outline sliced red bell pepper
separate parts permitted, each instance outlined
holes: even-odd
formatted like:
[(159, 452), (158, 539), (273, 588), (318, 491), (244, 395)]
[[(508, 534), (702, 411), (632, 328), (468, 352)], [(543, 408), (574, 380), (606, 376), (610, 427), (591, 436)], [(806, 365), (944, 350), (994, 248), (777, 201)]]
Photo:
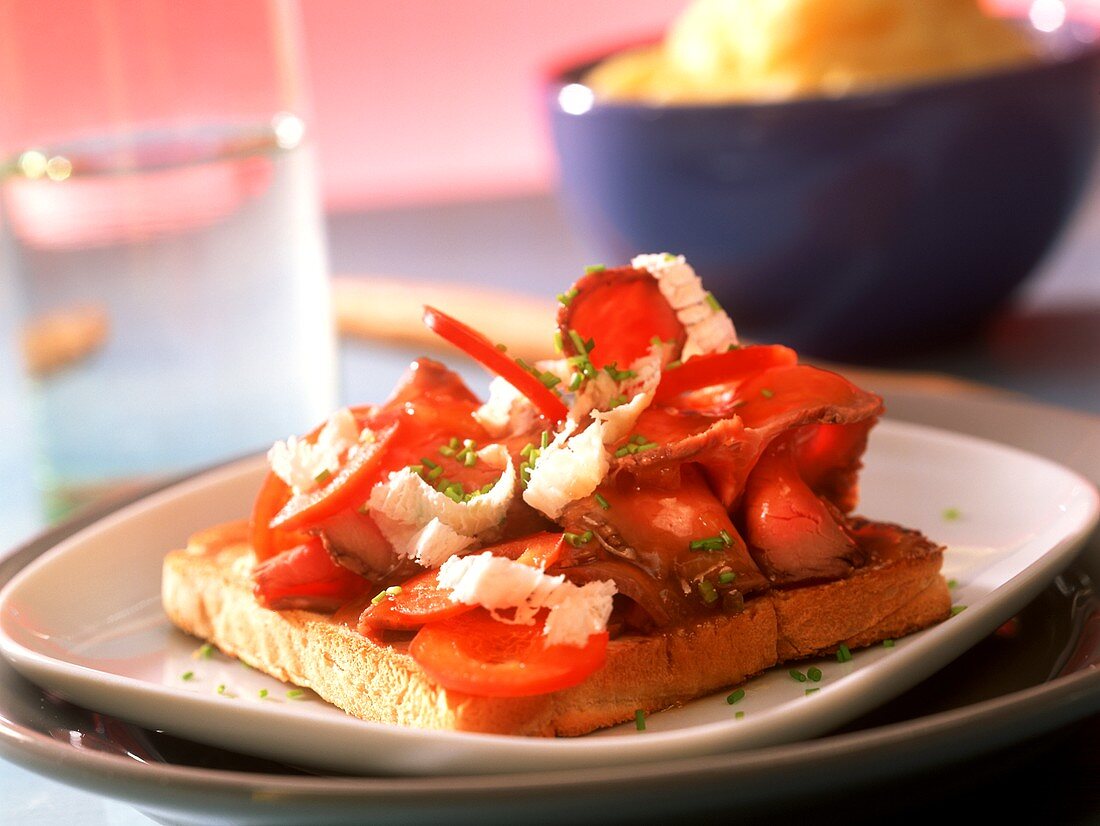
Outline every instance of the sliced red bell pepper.
[(499, 349), (484, 335), (452, 317), (430, 306), (424, 307), (423, 321), (428, 328), (463, 351), (490, 371), (509, 382), (533, 404), (546, 418), (555, 423), (564, 419), (569, 412), (564, 403), (542, 380), (526, 370)]
[(371, 488), (379, 479), (382, 469), (382, 459), (389, 444), (403, 423), (399, 420), (376, 433), (374, 441), (358, 445), (348, 460), (335, 476), (322, 487), (312, 492), (290, 498), (268, 524), (273, 529), (287, 531), (312, 525), (333, 515), (346, 508), (360, 505), (369, 497)]

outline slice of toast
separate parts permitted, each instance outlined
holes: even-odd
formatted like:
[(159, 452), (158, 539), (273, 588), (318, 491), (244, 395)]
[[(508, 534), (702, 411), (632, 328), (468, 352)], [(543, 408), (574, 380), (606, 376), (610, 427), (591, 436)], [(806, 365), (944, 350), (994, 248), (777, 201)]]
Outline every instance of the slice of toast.
[(946, 617), (950, 610), (950, 593), (939, 571), (943, 559), (940, 548), (867, 567), (846, 580), (762, 594), (747, 601), (741, 614), (716, 614), (650, 635), (625, 634), (610, 641), (606, 665), (578, 686), (543, 695), (519, 698), (485, 698), (446, 690), (428, 678), (408, 654), (404, 643), (378, 643), (323, 614), (300, 610), (273, 611), (260, 606), (253, 597), (250, 576), (254, 558), (249, 546), (231, 532), (198, 534), (186, 550), (172, 551), (165, 560), (162, 585), (163, 604), (170, 619), (179, 627), (276, 678), (308, 688), (346, 712), (363, 719), (425, 728), (521, 735), (578, 735), (632, 719), (639, 708), (651, 713), (729, 687), (781, 662), (833, 651), (842, 643), (852, 648), (911, 633)]

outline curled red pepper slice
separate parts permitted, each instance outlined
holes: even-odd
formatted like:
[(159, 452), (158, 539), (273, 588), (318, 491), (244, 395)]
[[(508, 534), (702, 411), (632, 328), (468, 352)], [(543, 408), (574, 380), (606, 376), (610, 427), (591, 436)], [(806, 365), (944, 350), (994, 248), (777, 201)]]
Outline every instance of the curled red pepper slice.
[(315, 491), (291, 497), (269, 523), (270, 528), (284, 531), (302, 528), (316, 523), (334, 515), (345, 508), (361, 505), (369, 497), (371, 489), (378, 480), (381, 470), (381, 460), (386, 448), (401, 426), (401, 419), (377, 432), (373, 441), (359, 444), (352, 452), (348, 460), (333, 478)]
[(510, 358), (481, 333), (452, 317), (430, 306), (424, 306), (423, 323), (435, 333), (456, 346), (493, 373), (505, 379), (527, 398), (545, 417), (556, 424), (567, 416), (568, 410), (560, 398), (541, 380)]

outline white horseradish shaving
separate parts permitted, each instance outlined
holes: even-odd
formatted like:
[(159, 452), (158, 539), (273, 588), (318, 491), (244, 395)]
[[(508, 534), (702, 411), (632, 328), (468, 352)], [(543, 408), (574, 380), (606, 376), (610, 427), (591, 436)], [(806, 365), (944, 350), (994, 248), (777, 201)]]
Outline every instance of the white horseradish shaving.
[[(531, 625), (540, 609), (549, 609), (544, 628), (547, 645), (585, 646), (590, 635), (605, 631), (612, 608), (612, 598), (617, 591), (613, 582), (600, 580), (579, 586), (566, 580), (563, 575), (551, 576), (536, 568), (488, 552), (449, 559), (441, 566), (438, 575), (440, 585), (451, 589), (450, 598), (454, 602), (485, 607), (499, 620), (507, 623)], [(515, 608), (514, 618), (510, 619), (500, 616), (498, 612)]]

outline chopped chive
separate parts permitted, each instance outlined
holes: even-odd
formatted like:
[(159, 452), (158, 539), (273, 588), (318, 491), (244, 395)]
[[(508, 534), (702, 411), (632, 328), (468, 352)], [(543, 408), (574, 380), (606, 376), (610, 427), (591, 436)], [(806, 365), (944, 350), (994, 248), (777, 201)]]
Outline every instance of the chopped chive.
[(194, 671), (187, 671), (180, 675), (182, 676), (179, 678), (184, 681), (191, 681), (194, 677)]
[(196, 653), (196, 656), (203, 659), (210, 659), (213, 655), (215, 649), (213, 645), (209, 643), (205, 643), (200, 647)]
[(949, 589), (953, 589), (957, 587), (958, 583), (956, 579), (949, 579), (947, 582), (947, 586)]
[(645, 713), (643, 709), (637, 709), (634, 714), (636, 730), (641, 731), (647, 730), (646, 729)]
[(438, 452), (443, 455), (447, 457), (454, 457), (456, 453), (455, 449), (447, 445), (443, 445), (438, 448)]
[(263, 688), (258, 691), (258, 696), (260, 699), (264, 699), (269, 695), (268, 689)]
[(578, 293), (577, 288), (571, 288), (570, 290), (557, 296), (557, 300), (564, 306), (568, 306)]
[(218, 685), (214, 691), (219, 695), (224, 695), (226, 691), (226, 686), (224, 683)]
[(591, 348), (591, 342), (586, 342), (576, 331), (572, 329), (568, 331), (568, 335), (578, 355), (587, 355)]
[(563, 341), (561, 331), (555, 331), (553, 336), (553, 340), (555, 352), (559, 353), (563, 353)]
[(738, 343), (733, 343), (727, 346), (727, 352), (742, 349), (742, 345)]
[(594, 265), (589, 265), (585, 267), (585, 273), (588, 274), (594, 273), (601, 272), (606, 270), (606, 266), (602, 264), (598, 264)]
[(433, 470), (439, 467), (436, 463), (425, 457), (421, 457), (420, 460), (421, 464)]
[(847, 645), (843, 643), (838, 648), (836, 654), (836, 658), (838, 662), (842, 663), (850, 661), (852, 659), (852, 655)]
[(495, 346), (496, 349), (502, 352), (506, 352), (508, 348), (505, 344), (501, 343), (497, 343)]
[(384, 592), (389, 595), (397, 595), (401, 593), (403, 589), (400, 585), (389, 586)]
[(707, 292), (705, 298), (707, 304), (716, 312), (718, 312), (722, 310), (721, 304), (711, 292)]
[(574, 372), (571, 377), (568, 387), (569, 390), (574, 391), (578, 390), (583, 382), (584, 376), (579, 372)]
[(469, 452), (466, 456), (464, 463), (466, 467), (471, 467), (475, 466), (478, 459), (477, 454), (473, 452)]
[(732, 546), (732, 539), (729, 533), (724, 529), (719, 530), (719, 536), (723, 542), (726, 547)]
[(682, 360), (677, 359), (670, 362), (663, 368), (667, 371), (676, 369), (682, 366), (683, 363)]
[(581, 547), (586, 544), (592, 539), (594, 535), (592, 531), (588, 530), (580, 534), (566, 532), (562, 534), (565, 541), (574, 547)]
[(610, 510), (610, 504), (601, 494), (597, 492), (594, 497), (597, 502), (602, 509), (606, 510)]
[(697, 587), (704, 602), (708, 605), (713, 603), (718, 599), (718, 595), (714, 585), (709, 581), (704, 579), (699, 582)]
[(942, 517), (945, 521), (954, 521), (961, 518), (961, 513), (956, 507), (950, 507), (943, 510)]
[(720, 534), (716, 536), (689, 541), (689, 549), (693, 551), (714, 551), (721, 550), (729, 546)]
[(672, 262), (676, 260), (677, 256), (673, 254), (667, 252), (663, 254), (663, 260), (666, 262)]
[(737, 574), (732, 571), (723, 571), (719, 576), (719, 582), (722, 584), (728, 584), (733, 582), (736, 578)]
[(617, 382), (636, 377), (636, 372), (632, 370), (618, 370), (617, 363), (613, 362), (603, 368), (612, 379)]
[(820, 668), (814, 666), (807, 669), (806, 675), (809, 680), (813, 682), (819, 682), (822, 678), (823, 674)]
[(774, 397), (774, 391), (768, 388), (761, 388), (760, 393), (762, 397), (769, 399)]
[(608, 405), (609, 409), (614, 409), (626, 403), (628, 398), (624, 395), (620, 394), (621, 395), (612, 396), (609, 400)]
[(743, 719), (745, 715), (746, 714), (742, 711), (737, 711), (735, 714), (735, 719)]
[(950, 615), (955, 616), (965, 610), (967, 606), (963, 605), (952, 605)]
[(806, 682), (808, 678), (805, 674), (800, 671), (796, 669), (792, 669), (787, 673), (794, 679), (799, 682)]
[(304, 691), (301, 689), (291, 689), (286, 692), (286, 698), (293, 700), (302, 698), (304, 695)]
[(317, 473), (314, 477), (314, 481), (319, 484), (325, 484), (332, 478), (332, 474), (330, 470), (326, 468)]
[(408, 469), (415, 474), (423, 476), (424, 470), (424, 466), (419, 464), (414, 465), (409, 465)]
[(813, 687), (809, 688), (805, 688), (805, 695), (809, 695), (820, 690), (820, 688), (818, 687)]
[(521, 457), (527, 458), (534, 449), (535, 449), (533, 443), (528, 443), (521, 449), (520, 454)]
[(443, 468), (440, 466), (436, 466), (429, 471), (427, 475), (428, 479), (434, 480), (441, 476), (443, 472)]
[(895, 640), (890, 638), (882, 640), (882, 646), (885, 648), (891, 648), (895, 646)]
[(615, 458), (620, 458), (624, 457), (630, 453), (629, 446), (624, 446), (617, 449), (614, 454)]
[(726, 699), (727, 704), (733, 705), (737, 703), (745, 697), (745, 690), (739, 688), (727, 696)]

